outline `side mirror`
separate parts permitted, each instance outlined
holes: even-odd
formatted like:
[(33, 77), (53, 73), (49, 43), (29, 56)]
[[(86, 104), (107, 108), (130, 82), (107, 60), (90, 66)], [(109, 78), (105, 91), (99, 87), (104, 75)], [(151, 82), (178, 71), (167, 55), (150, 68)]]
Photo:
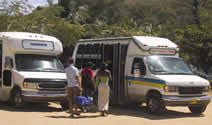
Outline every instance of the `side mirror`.
[(7, 56), (5, 58), (5, 63), (4, 67), (7, 69), (9, 69), (13, 68), (13, 59), (11, 57)]

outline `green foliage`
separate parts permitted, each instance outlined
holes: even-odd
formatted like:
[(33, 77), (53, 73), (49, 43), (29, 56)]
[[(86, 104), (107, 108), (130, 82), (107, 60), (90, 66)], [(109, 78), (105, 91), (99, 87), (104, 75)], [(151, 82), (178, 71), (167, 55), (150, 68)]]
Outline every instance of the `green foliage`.
[(25, 15), (24, 14), (32, 8), (32, 6), (28, 4), (27, 5), (27, 0), (22, 0), (18, 1), (11, 1), (10, 5), (8, 2), (8, 1), (3, 3), (2, 8), (1, 10), (0, 8), (0, 16), (1, 20), (0, 21), (1, 25), (0, 27), (0, 31), (22, 31), (24, 28), (25, 27), (24, 20)]
[(211, 65), (212, 59), (212, 36), (211, 31), (209, 31), (203, 24), (199, 29), (199, 26), (197, 25), (188, 25), (183, 29), (177, 29), (176, 31), (178, 38), (179, 41), (180, 39), (179, 45), (183, 52), (182, 54), (185, 56), (190, 56), (190, 58), (187, 58), (188, 61), (198, 67), (202, 67), (207, 73), (207, 68), (208, 70)]
[(86, 32), (85, 33), (84, 38), (97, 38), (114, 37), (124, 37), (128, 36), (143, 35), (150, 35), (152, 34), (148, 34), (144, 32), (136, 30), (137, 29), (131, 29), (130, 27), (130, 29), (126, 27), (115, 26), (107, 25), (103, 26), (93, 25), (85, 25), (84, 27)]
[(0, 23), (5, 25), (1, 25), (0, 30), (3, 31), (15, 31), (32, 32), (45, 34), (55, 36), (60, 39), (63, 43), (64, 47), (69, 46), (73, 46), (78, 39), (80, 39), (83, 34), (84, 30), (85, 29), (81, 26), (76, 24), (70, 24), (70, 22), (65, 19), (60, 17), (61, 13), (64, 11), (63, 7), (55, 5), (52, 5), (48, 7), (37, 8), (30, 13), (29, 14), (25, 13), (25, 9), (29, 9), (28, 8), (22, 9), (26, 6), (28, 6), (26, 2), (24, 1), (18, 1), (20, 2), (15, 2), (10, 5), (6, 10), (0, 14), (1, 19)]

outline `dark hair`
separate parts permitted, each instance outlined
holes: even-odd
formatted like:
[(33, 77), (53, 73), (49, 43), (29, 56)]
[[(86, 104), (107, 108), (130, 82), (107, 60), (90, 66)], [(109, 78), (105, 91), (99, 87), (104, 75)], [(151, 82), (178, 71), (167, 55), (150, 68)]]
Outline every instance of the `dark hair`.
[(109, 64), (103, 63), (100, 68), (100, 70), (104, 70), (107, 69), (108, 65)]
[(92, 62), (88, 62), (86, 65), (86, 67), (90, 68), (93, 67), (93, 63)]
[(67, 63), (72, 64), (74, 63), (74, 60), (72, 58), (68, 58), (67, 61)]

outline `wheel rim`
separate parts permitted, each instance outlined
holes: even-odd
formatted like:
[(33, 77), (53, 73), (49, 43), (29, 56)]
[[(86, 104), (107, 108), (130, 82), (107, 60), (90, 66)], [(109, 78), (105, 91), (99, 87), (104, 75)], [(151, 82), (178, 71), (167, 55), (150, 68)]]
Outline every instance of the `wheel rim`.
[(18, 105), (22, 103), (22, 99), (21, 94), (20, 92), (17, 92), (14, 98), (15, 105)]

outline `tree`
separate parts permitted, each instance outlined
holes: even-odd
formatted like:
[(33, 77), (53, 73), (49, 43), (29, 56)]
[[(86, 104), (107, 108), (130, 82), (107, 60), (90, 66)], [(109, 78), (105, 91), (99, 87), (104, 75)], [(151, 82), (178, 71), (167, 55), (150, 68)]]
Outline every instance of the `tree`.
[(48, 7), (44, 7), (38, 10), (35, 10), (24, 18), (27, 20), (25, 22), (27, 26), (26, 27), (25, 31), (41, 33), (51, 35), (56, 37), (60, 39), (63, 43), (64, 47), (69, 46), (73, 46), (78, 39), (80, 39), (83, 34), (84, 30), (85, 29), (81, 26), (76, 24), (70, 24), (70, 22), (65, 19), (60, 17), (60, 15), (63, 11), (63, 8), (59, 6), (55, 5), (56, 6)]
[(84, 28), (82, 26), (75, 24), (70, 24), (70, 22), (65, 19), (60, 17), (60, 16), (64, 9), (61, 7), (53, 4), (51, 0), (49, 0), (50, 6), (48, 7), (40, 7), (34, 10), (30, 13), (28, 11), (33, 7), (30, 5), (28, 5), (26, 0), (22, 0), (18, 1), (12, 1), (9, 5), (5, 7), (5, 9), (1, 11), (0, 16), (1, 18), (0, 23), (4, 25), (0, 25), (0, 31), (11, 31), (28, 32), (32, 32), (45, 34), (54, 36), (60, 39), (63, 43), (64, 47), (69, 46), (73, 46), (78, 39), (80, 39), (84, 32)]
[(27, 0), (20, 0), (18, 1), (8, 1), (3, 3), (3, 8), (5, 9), (1, 9), (0, 14), (0, 19), (1, 17), (0, 24), (1, 22), (0, 31), (21, 31), (23, 30), (25, 26), (24, 19), (25, 14), (33, 7), (31, 5), (27, 4)]
[(212, 24), (212, 15), (209, 13), (212, 12), (212, 0), (192, 0), (190, 2), (194, 4), (191, 4), (190, 11), (192, 14), (190, 15), (191, 19), (191, 23), (186, 25), (184, 25), (177, 27), (174, 33), (175, 33), (177, 37), (176, 38), (181, 41), (179, 43), (182, 49), (183, 53), (189, 62), (197, 66), (203, 68), (207, 73), (210, 66), (211, 68), (212, 56), (212, 28), (211, 30)]
[(65, 47), (73, 47), (78, 39), (83, 38), (115, 37), (138, 35), (150, 35), (164, 37), (168, 38), (180, 45), (181, 55), (188, 62), (207, 68), (211, 65), (211, 56), (212, 22), (212, 0), (59, 0), (59, 6), (53, 4), (52, 0), (48, 0), (50, 6), (46, 7), (40, 7), (30, 13), (28, 11), (30, 7), (26, 2), (28, 0), (19, 0), (19, 2), (13, 2), (8, 6), (3, 6), (4, 10), (0, 5), (0, 24), (0, 31), (23, 31), (43, 33), (58, 37), (63, 43)]

